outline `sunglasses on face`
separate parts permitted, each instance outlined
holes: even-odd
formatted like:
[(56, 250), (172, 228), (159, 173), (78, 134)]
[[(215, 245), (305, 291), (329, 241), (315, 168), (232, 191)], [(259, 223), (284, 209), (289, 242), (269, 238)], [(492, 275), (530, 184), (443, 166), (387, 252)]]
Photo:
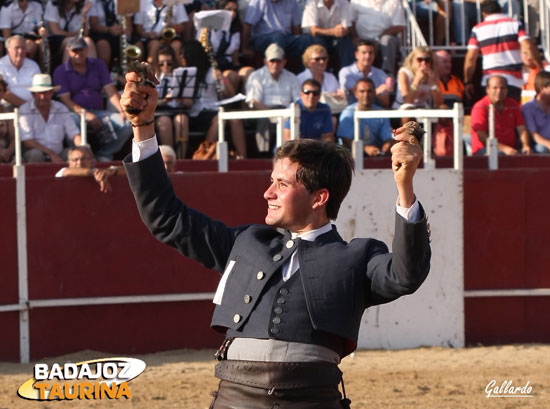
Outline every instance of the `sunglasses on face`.
[(328, 60), (328, 57), (326, 56), (321, 56), (323, 57), (318, 57), (312, 58), (313, 61), (318, 62), (324, 62)]
[(159, 66), (172, 66), (173, 64), (173, 62), (171, 61), (160, 61), (159, 64)]
[(418, 57), (416, 58), (417, 62), (421, 63), (422, 62), (431, 63), (431, 58), (429, 57)]
[(320, 95), (320, 91), (318, 90), (314, 90), (306, 89), (301, 91), (306, 95), (312, 94), (314, 96), (318, 96)]

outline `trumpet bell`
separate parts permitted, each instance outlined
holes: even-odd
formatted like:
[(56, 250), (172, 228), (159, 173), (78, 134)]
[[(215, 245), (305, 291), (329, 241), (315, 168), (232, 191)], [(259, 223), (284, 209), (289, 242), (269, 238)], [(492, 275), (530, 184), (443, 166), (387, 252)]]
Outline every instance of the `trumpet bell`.
[(142, 53), (140, 48), (131, 44), (124, 49), (124, 53), (127, 58), (133, 60), (139, 59)]
[(166, 41), (170, 41), (176, 37), (176, 31), (174, 28), (170, 27), (164, 27), (161, 34), (162, 40)]

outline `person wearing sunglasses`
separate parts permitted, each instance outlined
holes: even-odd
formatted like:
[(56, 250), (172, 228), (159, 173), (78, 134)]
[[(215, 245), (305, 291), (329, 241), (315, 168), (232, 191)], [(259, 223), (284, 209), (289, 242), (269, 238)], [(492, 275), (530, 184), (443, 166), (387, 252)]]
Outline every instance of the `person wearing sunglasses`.
[[(316, 79), (307, 79), (302, 84), (300, 98), (296, 102), (300, 108), (300, 125), (298, 138), (314, 139), (326, 141), (334, 142), (334, 130), (331, 111), (328, 105), (320, 102), (321, 92), (321, 85)], [(290, 119), (285, 122), (284, 137), (285, 141), (290, 140)]]
[[(347, 105), (347, 99), (343, 90), (341, 90), (340, 85), (336, 77), (331, 73), (326, 71), (328, 63), (329, 55), (326, 49), (322, 45), (314, 44), (306, 49), (302, 57), (304, 65), (307, 68), (297, 76), (298, 81), (301, 85), (306, 79), (314, 79), (321, 84), (321, 102), (328, 104), (333, 114), (339, 114)], [(333, 119), (334, 126), (336, 126), (336, 118)]]
[[(175, 83), (179, 84), (179, 79), (177, 73), (179, 66), (177, 57), (172, 47), (168, 45), (161, 45), (156, 54), (154, 59), (153, 66), (155, 70), (155, 74), (160, 83), (157, 86), (157, 91), (159, 95), (159, 114), (156, 119), (156, 124), (157, 136), (161, 144), (171, 146), (180, 146), (187, 143), (189, 130), (187, 115), (180, 111), (190, 108), (193, 102), (192, 98), (172, 98), (169, 96), (173, 94), (173, 86)], [(181, 155), (185, 155), (182, 150)]]
[(398, 72), (398, 87), (395, 101), (393, 105), (394, 109), (427, 108), (439, 108), (443, 103), (443, 97), (439, 85), (439, 76), (437, 72), (435, 55), (429, 47), (422, 46), (414, 49), (406, 58), (403, 65)]

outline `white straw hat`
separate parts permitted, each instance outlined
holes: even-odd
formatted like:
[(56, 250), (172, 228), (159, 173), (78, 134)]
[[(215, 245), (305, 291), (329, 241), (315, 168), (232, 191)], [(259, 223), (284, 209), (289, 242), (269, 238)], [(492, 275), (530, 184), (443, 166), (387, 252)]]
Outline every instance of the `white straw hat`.
[(34, 92), (44, 92), (52, 90), (58, 91), (62, 86), (53, 86), (51, 76), (48, 74), (35, 74), (32, 79), (32, 83), (31, 87), (28, 87), (29, 91)]

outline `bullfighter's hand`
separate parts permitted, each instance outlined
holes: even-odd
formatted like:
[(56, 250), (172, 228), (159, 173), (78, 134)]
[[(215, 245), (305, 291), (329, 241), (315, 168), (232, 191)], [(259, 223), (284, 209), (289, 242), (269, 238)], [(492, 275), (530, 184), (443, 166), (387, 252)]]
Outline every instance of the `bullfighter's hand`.
[(131, 71), (126, 74), (126, 84), (120, 100), (121, 105), (127, 118), (133, 126), (138, 127), (145, 123), (152, 123), (157, 105), (158, 99), (158, 94), (154, 86), (159, 83), (154, 75), (150, 66), (144, 62), (140, 67), (144, 69), (141, 72)]
[(420, 137), (424, 132), (415, 122), (416, 126), (412, 127), (408, 124), (396, 130), (394, 137), (396, 143), (391, 147), (392, 159), (392, 168), (394, 175), (394, 179), (398, 188), (400, 205), (404, 207), (410, 207), (414, 201), (413, 178), (417, 168), (422, 158), (422, 151), (417, 136)]

